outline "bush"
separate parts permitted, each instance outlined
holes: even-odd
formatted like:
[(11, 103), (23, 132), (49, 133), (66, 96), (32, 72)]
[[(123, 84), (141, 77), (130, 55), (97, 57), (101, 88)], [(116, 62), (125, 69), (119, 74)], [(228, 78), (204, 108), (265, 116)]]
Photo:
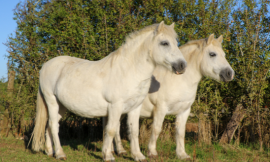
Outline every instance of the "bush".
[[(39, 71), (43, 63), (59, 55), (67, 55), (92, 60), (97, 60), (101, 59), (119, 47), (128, 33), (154, 23), (164, 20), (166, 24), (176, 22), (175, 29), (179, 36), (179, 44), (182, 45), (188, 41), (207, 37), (212, 33), (224, 36), (223, 48), (226, 53), (226, 57), (232, 66), (236, 73), (235, 79), (229, 83), (219, 83), (207, 78), (203, 78), (198, 88), (197, 98), (192, 108), (194, 114), (207, 113), (214, 127), (213, 139), (218, 140), (220, 134), (226, 125), (236, 107), (240, 104), (244, 107), (246, 114), (239, 128), (238, 134), (243, 130), (251, 130), (244, 134), (243, 140), (251, 141), (258, 140), (263, 141), (264, 136), (270, 133), (270, 116), (269, 111), (270, 95), (270, 68), (269, 49), (270, 45), (269, 32), (270, 27), (269, 4), (265, 1), (246, 0), (238, 1), (234, 0), (230, 1), (225, 0), (211, 1), (199, 0), (157, 1), (153, 0), (147, 1), (136, 0), (132, 1), (120, 1), (112, 0), (104, 1), (94, 0), (90, 1), (82, 0), (30, 0), (17, 5), (14, 14), (18, 26), (14, 37), (10, 37), (6, 44), (9, 49), (8, 54), (10, 69), (16, 71), (16, 89), (9, 109), (13, 112), (15, 121), (19, 121), (22, 113), (29, 118), (34, 118), (36, 96), (39, 82)], [(167, 119), (173, 121), (174, 117), (169, 115)]]

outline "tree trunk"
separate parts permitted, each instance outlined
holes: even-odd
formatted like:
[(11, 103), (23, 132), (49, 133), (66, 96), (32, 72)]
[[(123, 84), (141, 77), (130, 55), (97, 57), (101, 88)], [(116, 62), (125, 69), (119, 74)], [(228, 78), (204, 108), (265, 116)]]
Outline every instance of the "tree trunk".
[(227, 126), (221, 138), (219, 143), (221, 144), (230, 143), (230, 142), (232, 139), (234, 134), (240, 123), (244, 117), (245, 113), (243, 110), (243, 106), (242, 105), (238, 105), (236, 108), (236, 109), (233, 113), (233, 115), (231, 119), (227, 125)]
[[(10, 120), (9, 108), (10, 102), (7, 102), (5, 108), (5, 112), (4, 112), (2, 125), (1, 127), (2, 129), (0, 133), (1, 137), (3, 135), (6, 135), (7, 136), (9, 132), (9, 118)], [(8, 79), (7, 95), (10, 99), (12, 96), (13, 91), (14, 87), (15, 73), (15, 72), (16, 71), (10, 71)]]

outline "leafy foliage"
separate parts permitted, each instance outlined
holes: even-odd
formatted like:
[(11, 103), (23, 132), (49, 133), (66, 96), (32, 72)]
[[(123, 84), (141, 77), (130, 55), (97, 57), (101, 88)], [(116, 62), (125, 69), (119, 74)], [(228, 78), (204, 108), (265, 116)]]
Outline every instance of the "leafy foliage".
[[(151, 0), (118, 1), (114, 0), (94, 0), (90, 1), (82, 0), (29, 0), (17, 5), (14, 14), (18, 24), (15, 37), (10, 37), (8, 42), (10, 70), (15, 70), (17, 90), (15, 90), (16, 100), (11, 103), (18, 106), (12, 110), (17, 117), (24, 111), (30, 119), (34, 117), (36, 96), (38, 87), (39, 71), (43, 63), (54, 57), (61, 55), (66, 55), (78, 57), (90, 60), (99, 60), (118, 48), (123, 42), (126, 35), (145, 26), (165, 20), (166, 25), (176, 21), (175, 29), (179, 36), (179, 42), (181, 46), (188, 41), (207, 37), (212, 33), (224, 36), (223, 46), (226, 56), (236, 73), (235, 79), (229, 83), (219, 83), (208, 78), (203, 78), (198, 88), (197, 98), (191, 110), (196, 114), (203, 112), (207, 114), (215, 127), (214, 134), (216, 141), (235, 108), (240, 104), (244, 106), (246, 115), (239, 130), (245, 130), (252, 129), (253, 135), (249, 132), (245, 134), (246, 141), (252, 141), (251, 135), (262, 142), (266, 134), (270, 135), (270, 114), (269, 110), (270, 104), (270, 41), (269, 37), (270, 29), (269, 1), (261, 0), (245, 0), (239, 1), (233, 0), (229, 1), (225, 0), (214, 1), (202, 0), (163, 0), (159, 1)], [(166, 118), (173, 121), (173, 115)]]

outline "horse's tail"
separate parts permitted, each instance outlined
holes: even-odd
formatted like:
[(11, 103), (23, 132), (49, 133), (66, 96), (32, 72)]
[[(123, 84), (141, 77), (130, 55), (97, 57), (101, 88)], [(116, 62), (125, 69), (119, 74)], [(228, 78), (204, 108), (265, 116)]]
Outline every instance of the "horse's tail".
[[(35, 125), (31, 138), (33, 138), (32, 145), (32, 149), (37, 152), (41, 150), (44, 150), (45, 136), (45, 129), (48, 118), (48, 113), (46, 104), (39, 86), (38, 95), (37, 93), (36, 111)], [(31, 142), (31, 139), (30, 140)]]

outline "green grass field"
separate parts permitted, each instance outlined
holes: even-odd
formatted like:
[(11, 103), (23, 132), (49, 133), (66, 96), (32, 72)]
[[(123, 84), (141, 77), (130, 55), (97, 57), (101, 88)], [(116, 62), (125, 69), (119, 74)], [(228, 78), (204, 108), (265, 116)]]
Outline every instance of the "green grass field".
[[(233, 161), (237, 162), (242, 161), (261, 161), (263, 162), (270, 161), (270, 150), (266, 148), (263, 152), (259, 152), (255, 145), (249, 147), (240, 145), (241, 146), (227, 145), (222, 146), (217, 144), (207, 145), (199, 144), (190, 140), (186, 140), (186, 152), (192, 157), (192, 161), (229, 161)], [(52, 157), (48, 157), (45, 153), (41, 152), (37, 153), (32, 152), (30, 149), (26, 149), (26, 143), (22, 140), (17, 139), (9, 137), (10, 138), (0, 138), (0, 161), (4, 162), (9, 161), (35, 161), (33, 162), (42, 161), (59, 161)], [(67, 161), (98, 161), (96, 162), (102, 161), (102, 152), (101, 154), (102, 141), (92, 142), (76, 140), (71, 140), (67, 141), (63, 140), (61, 141), (64, 151), (67, 156)], [(175, 152), (176, 144), (172, 141), (160, 141), (159, 139), (157, 146), (157, 150), (160, 156), (156, 159), (148, 159), (148, 161), (164, 161), (168, 162), (181, 161), (176, 158)], [(124, 140), (123, 141), (124, 148), (128, 151), (128, 154), (121, 157), (115, 155), (117, 161), (133, 161), (131, 155), (128, 141)], [(147, 152), (147, 142), (142, 142), (145, 143), (141, 145), (141, 150), (145, 156)]]

